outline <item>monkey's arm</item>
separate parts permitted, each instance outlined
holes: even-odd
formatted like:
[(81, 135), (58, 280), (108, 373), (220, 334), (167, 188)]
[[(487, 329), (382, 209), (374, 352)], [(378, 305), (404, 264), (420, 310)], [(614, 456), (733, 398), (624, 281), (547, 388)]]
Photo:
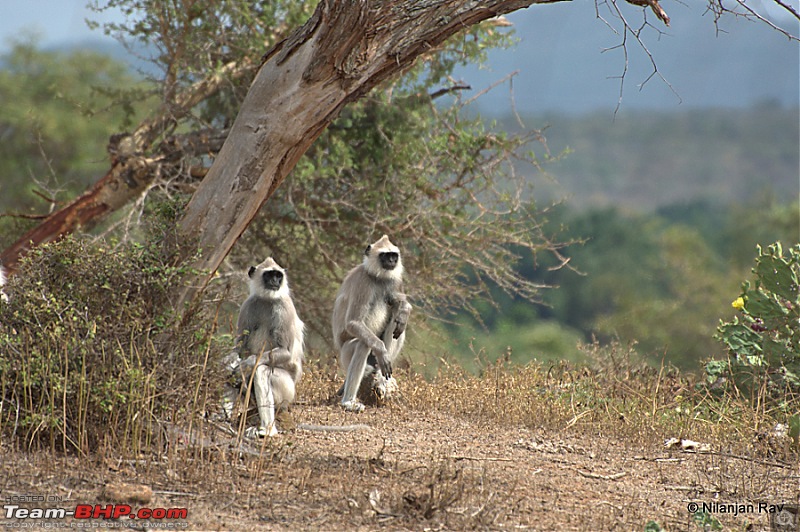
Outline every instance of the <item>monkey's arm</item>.
[[(344, 318), (344, 329), (341, 333), (340, 337), (342, 344), (353, 338), (357, 338), (372, 350), (376, 356), (384, 356), (386, 352), (386, 347), (381, 339), (377, 336), (383, 328), (383, 323), (377, 324), (374, 317), (375, 313), (374, 305), (377, 295), (374, 288), (365, 273), (359, 271), (354, 275), (347, 277), (343, 289), (345, 297), (341, 304), (345, 307)], [(378, 299), (378, 304), (382, 303)]]
[(267, 365), (271, 367), (288, 369), (288, 368), (297, 364), (288, 348), (278, 347), (264, 353), (259, 361), (259, 365)]
[(247, 356), (249, 351), (248, 346), (250, 334), (249, 330), (245, 329), (238, 334), (233, 350), (239, 357), (243, 356)]
[(249, 349), (250, 337), (257, 327), (257, 322), (247, 317), (253, 314), (249, 298), (241, 306), (237, 323), (237, 335), (234, 350), (240, 357), (246, 357), (250, 355)]
[(384, 356), (386, 353), (386, 348), (384, 342), (369, 329), (363, 320), (352, 320), (347, 323), (346, 332), (351, 338), (357, 338), (370, 348), (376, 356)]
[(259, 355), (251, 355), (239, 362), (238, 367), (242, 373), (243, 379), (248, 379), (250, 374), (259, 366), (265, 366), (284, 369), (294, 375), (299, 373), (300, 369), (298, 364), (293, 358), (289, 350), (282, 348), (276, 348)]
[(255, 356), (251, 354), (250, 343), (251, 336), (257, 327), (257, 323), (247, 317), (253, 315), (249, 298), (242, 304), (237, 322), (237, 332), (236, 341), (232, 352), (224, 361), (228, 369), (233, 372), (238, 371), (243, 380), (248, 378), (255, 366)]
[(232, 351), (222, 359), (222, 366), (232, 374), (236, 372), (243, 371), (241, 358), (244, 354), (245, 358), (248, 353), (248, 346), (250, 334), (249, 326), (243, 318), (246, 302), (240, 310), (240, 314), (237, 323), (237, 333), (235, 342)]

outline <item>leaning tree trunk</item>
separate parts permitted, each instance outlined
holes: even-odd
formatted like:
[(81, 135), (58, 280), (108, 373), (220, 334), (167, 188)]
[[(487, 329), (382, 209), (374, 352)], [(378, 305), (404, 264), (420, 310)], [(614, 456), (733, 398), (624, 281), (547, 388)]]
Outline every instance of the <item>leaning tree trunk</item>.
[[(417, 58), (465, 28), (487, 19), (531, 5), (537, 0), (473, 1), (451, 0), (360, 1), (352, 0), (322, 0), (309, 21), (270, 51), (252, 84), (226, 141), (206, 177), (195, 192), (179, 225), (180, 237), (200, 248), (200, 257), (196, 266), (201, 273), (181, 295), (181, 302), (190, 302), (202, 288), (263, 205), (289, 173), (303, 154), (346, 104), (357, 99), (381, 82), (409, 68)], [(557, 0), (538, 0), (542, 4)]]

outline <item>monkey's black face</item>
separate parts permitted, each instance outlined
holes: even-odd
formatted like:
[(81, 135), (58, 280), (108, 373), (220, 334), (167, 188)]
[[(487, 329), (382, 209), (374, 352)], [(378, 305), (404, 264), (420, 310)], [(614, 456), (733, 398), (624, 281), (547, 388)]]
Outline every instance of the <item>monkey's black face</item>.
[(283, 281), (284, 276), (282, 272), (277, 270), (268, 270), (263, 272), (262, 276), (264, 285), (266, 289), (276, 291), (280, 289)]
[(379, 252), (379, 258), (382, 268), (386, 270), (393, 270), (397, 266), (399, 259), (399, 253), (395, 252)]

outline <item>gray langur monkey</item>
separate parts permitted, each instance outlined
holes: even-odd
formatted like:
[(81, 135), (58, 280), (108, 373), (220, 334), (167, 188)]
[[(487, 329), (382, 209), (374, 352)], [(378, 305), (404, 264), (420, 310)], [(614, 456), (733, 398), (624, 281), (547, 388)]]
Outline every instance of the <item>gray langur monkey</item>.
[(339, 363), (346, 376), (342, 392), (341, 406), (347, 411), (360, 412), (366, 407), (356, 398), (362, 382), (372, 378), (372, 390), (383, 400), (397, 387), (392, 375), (392, 365), (397, 358), (405, 342), (405, 331), (412, 308), (403, 292), (403, 267), (399, 250), (384, 234), (378, 241), (366, 248), (363, 261), (346, 275), (335, 300), (332, 321), (334, 343), (339, 352)]
[(286, 409), (295, 399), (295, 387), (302, 374), (304, 339), (304, 324), (299, 318), (294, 305), (284, 270), (270, 257), (259, 265), (250, 267), (248, 271), (250, 294), (240, 308), (237, 325), (237, 338), (235, 350), (224, 360), (231, 371), (240, 370), (245, 384), (252, 378), (253, 388), (260, 419), (260, 427), (247, 429), (247, 436), (275, 436), (278, 432), (275, 420), (276, 410)]

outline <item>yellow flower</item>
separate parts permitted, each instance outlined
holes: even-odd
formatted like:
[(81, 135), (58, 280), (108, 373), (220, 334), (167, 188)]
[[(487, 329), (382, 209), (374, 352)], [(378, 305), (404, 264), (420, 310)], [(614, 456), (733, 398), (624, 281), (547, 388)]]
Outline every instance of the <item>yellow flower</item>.
[(738, 310), (743, 310), (745, 305), (744, 298), (740, 297), (731, 303), (732, 307)]

